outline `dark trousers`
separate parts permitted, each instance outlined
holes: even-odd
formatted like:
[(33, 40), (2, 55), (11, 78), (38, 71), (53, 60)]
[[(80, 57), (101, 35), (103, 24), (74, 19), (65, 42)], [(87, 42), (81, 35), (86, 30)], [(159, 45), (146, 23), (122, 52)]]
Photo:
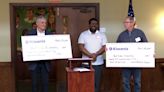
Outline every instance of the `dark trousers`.
[(44, 62), (38, 62), (37, 67), (33, 70), (31, 70), (32, 76), (32, 92), (48, 92), (48, 70), (47, 70)]
[(101, 77), (103, 66), (104, 65), (93, 65), (93, 67), (95, 71), (94, 75), (95, 79), (95, 92), (99, 92), (100, 90), (100, 83)]

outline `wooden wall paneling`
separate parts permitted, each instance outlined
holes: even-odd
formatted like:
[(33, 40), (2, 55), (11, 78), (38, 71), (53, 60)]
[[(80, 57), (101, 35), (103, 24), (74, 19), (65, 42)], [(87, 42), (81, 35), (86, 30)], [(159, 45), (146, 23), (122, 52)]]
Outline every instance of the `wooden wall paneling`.
[(14, 75), (14, 71), (13, 73), (11, 62), (0, 62), (0, 92), (15, 92), (15, 88), (14, 79), (15, 81), (14, 77), (15, 79)]
[(122, 83), (121, 74), (121, 69), (119, 68), (105, 68), (105, 65), (104, 67), (101, 80), (101, 89), (100, 87), (101, 92), (122, 92), (122, 85), (121, 87)]

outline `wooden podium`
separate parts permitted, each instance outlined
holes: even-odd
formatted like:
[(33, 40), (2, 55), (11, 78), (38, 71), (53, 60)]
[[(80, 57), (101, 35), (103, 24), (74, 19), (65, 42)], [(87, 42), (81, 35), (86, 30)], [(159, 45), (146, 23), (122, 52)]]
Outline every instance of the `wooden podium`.
[[(86, 59), (78, 58), (74, 58), (72, 59), (68, 59), (68, 67), (66, 67), (67, 77), (67, 87), (68, 91), (66, 92), (94, 92), (94, 69), (92, 67), (91, 63), (92, 59)], [(73, 65), (73, 63), (77, 63), (79, 62), (85, 62), (89, 63), (89, 71), (75, 71), (74, 68), (78, 66)]]

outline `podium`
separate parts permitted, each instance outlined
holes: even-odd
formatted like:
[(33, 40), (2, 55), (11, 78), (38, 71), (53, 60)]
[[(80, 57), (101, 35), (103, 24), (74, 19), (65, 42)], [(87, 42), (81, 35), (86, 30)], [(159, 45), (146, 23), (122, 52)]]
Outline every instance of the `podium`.
[[(67, 87), (68, 91), (66, 92), (94, 92), (94, 69), (92, 67), (91, 63), (92, 59), (88, 59), (76, 58), (71, 58), (73, 59), (68, 59), (68, 67), (66, 67), (67, 77)], [(89, 68), (88, 71), (80, 71), (74, 70), (77, 66), (73, 64), (80, 63), (78, 62), (82, 63), (85, 62), (89, 64)]]

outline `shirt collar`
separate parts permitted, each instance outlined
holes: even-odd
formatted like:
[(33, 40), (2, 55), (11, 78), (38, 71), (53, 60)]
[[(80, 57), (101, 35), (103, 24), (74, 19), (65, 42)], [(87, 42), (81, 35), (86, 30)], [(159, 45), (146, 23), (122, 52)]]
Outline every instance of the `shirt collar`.
[[(89, 29), (88, 32), (89, 34), (93, 34)], [(98, 32), (100, 31), (96, 30), (95, 34), (100, 33)]]
[(45, 31), (41, 32), (37, 29), (37, 36), (44, 36), (45, 35)]

